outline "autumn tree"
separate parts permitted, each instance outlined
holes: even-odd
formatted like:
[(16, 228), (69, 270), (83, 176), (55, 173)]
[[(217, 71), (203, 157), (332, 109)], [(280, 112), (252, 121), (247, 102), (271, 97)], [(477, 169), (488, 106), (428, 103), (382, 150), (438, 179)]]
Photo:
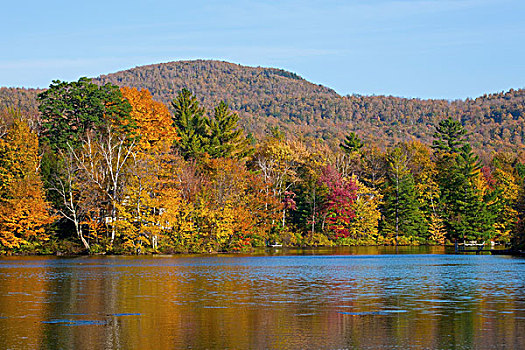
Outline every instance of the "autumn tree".
[(134, 131), (137, 142), (135, 147), (128, 146), (130, 150), (129, 158), (123, 168), (122, 201), (116, 201), (118, 216), (115, 224), (125, 250), (135, 253), (144, 251), (147, 247), (156, 250), (161, 232), (160, 215), (166, 204), (162, 202), (163, 187), (170, 187), (175, 179), (174, 158), (170, 150), (174, 142), (178, 140), (175, 129), (172, 124), (172, 117), (166, 106), (159, 102), (154, 101), (149, 91), (126, 88), (122, 88), (123, 97), (128, 101), (132, 108), (130, 116), (136, 127)]
[(491, 174), (493, 181), (493, 185), (500, 207), (495, 224), (495, 233), (494, 240), (500, 242), (509, 243), (512, 237), (512, 233), (516, 231), (519, 218), (519, 201), (522, 196), (523, 190), (522, 186), (523, 182), (516, 166), (518, 163), (516, 156), (509, 152), (498, 152), (493, 156), (492, 163), (493, 170)]
[(357, 187), (352, 179), (344, 179), (332, 166), (328, 165), (322, 171), (322, 175), (320, 181), (327, 189), (327, 194), (323, 206), (323, 211), (326, 218), (326, 230), (337, 238), (342, 238), (349, 237), (351, 233), (350, 226), (352, 220), (355, 216), (353, 205), (356, 198)]
[(354, 213), (354, 217), (349, 228), (349, 237), (353, 237), (355, 245), (372, 245), (382, 243), (379, 232), (379, 224), (381, 217), (380, 205), (382, 204), (383, 195), (377, 190), (368, 187), (361, 182), (356, 178), (353, 179), (356, 186), (356, 197), (352, 205), (352, 209)]
[(287, 141), (279, 137), (273, 136), (269, 136), (259, 144), (255, 152), (251, 161), (252, 167), (261, 174), (267, 187), (266, 192), (268, 194), (272, 193), (282, 204), (282, 216), (281, 220), (282, 228), (286, 228), (286, 219), (289, 209), (285, 204), (293, 186), (299, 179), (297, 175), (298, 168), (304, 159), (308, 157), (308, 152), (302, 143), (298, 142)]
[(136, 127), (133, 131), (136, 137), (140, 139), (137, 145), (139, 149), (146, 152), (156, 147), (165, 148), (166, 146), (162, 143), (166, 143), (170, 146), (178, 139), (176, 131), (173, 125), (172, 116), (166, 105), (160, 102), (155, 101), (149, 91), (145, 89), (139, 90), (134, 88), (122, 87), (121, 91), (123, 98), (128, 102), (131, 107), (130, 114), (130, 118), (132, 122)]
[(50, 214), (50, 207), (45, 198), (42, 182), (39, 173), (40, 160), (37, 136), (29, 128), (26, 122), (22, 121), (19, 115), (13, 115), (12, 124), (6, 126), (5, 133), (0, 139), (0, 251), (7, 253), (29, 244), (38, 244), (48, 239), (46, 232), (44, 227), (55, 220)]

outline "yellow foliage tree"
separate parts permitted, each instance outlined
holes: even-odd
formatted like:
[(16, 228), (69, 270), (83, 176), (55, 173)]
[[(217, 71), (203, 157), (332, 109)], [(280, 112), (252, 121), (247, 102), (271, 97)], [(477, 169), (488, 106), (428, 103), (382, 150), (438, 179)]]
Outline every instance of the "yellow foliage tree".
[(30, 129), (26, 122), (22, 121), (19, 117), (14, 117), (11, 125), (7, 127), (6, 133), (0, 141), (0, 251), (11, 252), (12, 248), (17, 248), (30, 243), (37, 243), (47, 240), (48, 236), (44, 232), (44, 227), (55, 219), (49, 214), (50, 206), (45, 200), (42, 183), (39, 173), (40, 159), (38, 153), (38, 138)]
[(140, 138), (138, 146), (143, 150), (147, 151), (154, 147), (158, 147), (159, 143), (166, 143), (170, 145), (177, 140), (176, 131), (172, 124), (172, 118), (167, 106), (160, 102), (154, 101), (149, 91), (145, 89), (139, 91), (135, 88), (121, 87), (122, 96), (127, 99), (132, 108), (130, 115), (136, 124), (135, 134)]
[(429, 232), (429, 240), (438, 244), (442, 245), (446, 242), (445, 241), (446, 230), (442, 219), (437, 215), (432, 214), (429, 223), (428, 234)]
[(120, 90), (132, 107), (130, 115), (136, 126), (134, 132), (137, 139), (137, 146), (133, 151), (126, 169), (123, 201), (117, 204), (118, 214), (116, 226), (123, 243), (124, 250), (135, 252), (140, 252), (145, 247), (157, 248), (157, 243), (162, 230), (161, 225), (161, 211), (167, 206), (163, 202), (161, 193), (166, 181), (172, 180), (173, 176), (170, 164), (172, 159), (170, 148), (177, 138), (176, 134), (168, 108), (162, 103), (154, 101), (148, 90), (140, 90), (125, 87)]
[(381, 213), (379, 210), (379, 205), (381, 204), (382, 196), (379, 191), (368, 187), (358, 180), (356, 176), (351, 177), (357, 186), (356, 199), (352, 205), (355, 216), (352, 220), (351, 224), (349, 228), (350, 233), (349, 237), (354, 238), (356, 244), (372, 245), (382, 243), (377, 241), (379, 237), (378, 226), (379, 221), (381, 218)]
[(519, 200), (522, 194), (522, 189), (520, 185), (520, 178), (516, 170), (513, 165), (515, 159), (511, 153), (501, 152), (494, 155), (493, 161), (495, 168), (492, 174), (494, 179), (496, 188), (498, 192), (498, 198), (501, 203), (501, 208), (495, 226), (496, 235), (492, 239), (497, 242), (506, 243), (510, 242), (512, 232), (516, 229), (519, 218), (518, 205)]
[(165, 188), (162, 192), (159, 200), (161, 208), (160, 211), (160, 224), (164, 238), (163, 248), (167, 251), (198, 251), (197, 247), (196, 228), (194, 220), (194, 205), (183, 197), (180, 190), (176, 188)]

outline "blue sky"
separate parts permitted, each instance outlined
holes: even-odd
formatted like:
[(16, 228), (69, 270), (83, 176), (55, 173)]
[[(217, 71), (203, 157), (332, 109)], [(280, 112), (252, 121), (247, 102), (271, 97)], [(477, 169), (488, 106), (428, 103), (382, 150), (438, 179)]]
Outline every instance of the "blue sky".
[(377, 0), (261, 1), (253, 2), (232, 0), (212, 1), (98, 1), (52, 1), (8, 1), (3, 4), (0, 25), (0, 86), (47, 87), (53, 79), (75, 80), (82, 76), (95, 76), (147, 64), (190, 59), (217, 59), (253, 66), (272, 66), (292, 71), (313, 82), (328, 86), (343, 94), (384, 94), (409, 97), (454, 99), (479, 96), (485, 93), (525, 87), (525, 0)]

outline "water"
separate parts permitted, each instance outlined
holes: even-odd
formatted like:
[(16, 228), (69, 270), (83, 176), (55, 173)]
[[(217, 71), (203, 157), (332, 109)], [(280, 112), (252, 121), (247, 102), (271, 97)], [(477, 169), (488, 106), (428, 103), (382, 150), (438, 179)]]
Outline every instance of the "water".
[(444, 255), (442, 248), (408, 248), (397, 253), (390, 248), (347, 248), (330, 250), (276, 251), (254, 255), (56, 258), (52, 257), (21, 257), (0, 259), (0, 349), (172, 349), (188, 348), (353, 349), (525, 349), (525, 259), (485, 255)]

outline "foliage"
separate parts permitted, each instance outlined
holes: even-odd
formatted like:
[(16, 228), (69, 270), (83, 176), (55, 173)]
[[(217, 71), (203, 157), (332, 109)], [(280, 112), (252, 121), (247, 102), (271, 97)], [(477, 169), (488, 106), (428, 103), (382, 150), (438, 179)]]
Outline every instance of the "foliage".
[(400, 236), (413, 239), (412, 241), (422, 240), (426, 236), (427, 226), (417, 200), (414, 178), (408, 167), (408, 160), (407, 156), (400, 147), (396, 147), (390, 153), (388, 157), (388, 166), (387, 179), (384, 189), (383, 229), (387, 237), (392, 237), (397, 246), (400, 241)]
[(87, 133), (100, 132), (105, 129), (107, 124), (119, 126), (121, 132), (128, 133), (132, 130), (134, 125), (129, 118), (130, 106), (123, 98), (118, 87), (110, 83), (100, 86), (93, 83), (87, 78), (81, 78), (76, 82), (62, 82), (58, 80), (53, 81), (49, 88), (38, 95), (39, 109), (42, 115), (42, 124), (44, 140), (50, 144), (54, 150), (67, 149), (69, 144), (73, 149), (82, 145), (82, 137)]
[(247, 157), (253, 151), (249, 143), (249, 141), (244, 135), (242, 130), (238, 126), (239, 117), (237, 114), (230, 111), (227, 104), (222, 100), (215, 109), (214, 118), (212, 119), (208, 119), (208, 125), (210, 132), (208, 148), (209, 155), (213, 158), (236, 158), (241, 159)]
[(45, 232), (45, 226), (51, 223), (54, 219), (50, 214), (50, 207), (45, 198), (42, 183), (38, 171), (39, 166), (38, 143), (37, 136), (28, 128), (30, 127), (15, 114), (11, 125), (6, 126), (6, 133), (0, 140), (0, 251), (9, 252), (13, 249), (45, 241), (49, 236)]
[(335, 238), (345, 237), (349, 237), (352, 232), (350, 228), (352, 221), (355, 217), (354, 204), (356, 197), (357, 186), (352, 179), (345, 179), (332, 167), (329, 165), (322, 170), (322, 174), (319, 181), (327, 188), (327, 195), (324, 202), (323, 209), (323, 213), (326, 218), (327, 229), (334, 234)]
[(187, 159), (199, 159), (206, 152), (206, 148), (208, 141), (206, 119), (204, 115), (205, 111), (199, 104), (195, 95), (189, 89), (182, 89), (181, 91), (173, 101), (172, 106), (174, 111), (173, 118), (173, 123), (180, 138), (178, 146), (182, 155)]
[(457, 153), (463, 144), (462, 139), (466, 133), (466, 131), (459, 121), (453, 120), (450, 116), (449, 118), (442, 120), (436, 128), (436, 132), (434, 135), (435, 139), (433, 143), (433, 148), (440, 152), (447, 153)]
[[(252, 134), (259, 138), (263, 136), (267, 126), (277, 126), (286, 133), (288, 137), (300, 134), (313, 139), (323, 139), (337, 147), (349, 130), (358, 134), (365, 143), (373, 143), (382, 148), (392, 146), (399, 142), (416, 139), (425, 144), (432, 144), (435, 127), (444, 117), (460, 121), (468, 133), (465, 137), (484, 161), (488, 161), (493, 151), (508, 148), (517, 151), (525, 145), (525, 132), (523, 125), (525, 118), (525, 90), (521, 89), (484, 95), (473, 99), (455, 100), (404, 98), (389, 96), (367, 96), (357, 95), (341, 96), (331, 89), (307, 81), (293, 73), (271, 68), (251, 67), (216, 61), (197, 60), (164, 63), (139, 67), (95, 78), (93, 82), (102, 85), (107, 83), (150, 90), (156, 100), (169, 105), (182, 88), (198, 93), (200, 105), (211, 111), (221, 101), (226, 101), (232, 110), (240, 115), (239, 123), (247, 134)], [(41, 90), (14, 88), (0, 88), (0, 107), (15, 108), (30, 116), (32, 125), (38, 124), (36, 96)]]
[(382, 202), (383, 195), (377, 190), (369, 188), (358, 180), (354, 178), (353, 180), (357, 188), (356, 193), (356, 197), (352, 205), (352, 209), (355, 215), (351, 222), (349, 230), (349, 237), (353, 238), (356, 245), (373, 245), (378, 244), (380, 240), (379, 225), (381, 218), (380, 206)]
[[(512, 149), (481, 157), (471, 148), (468, 120), (449, 113), (437, 126), (433, 147), (418, 140), (401, 140), (401, 134), (390, 133), (395, 146), (385, 149), (383, 141), (372, 141), (373, 127), (363, 131), (358, 121), (346, 136), (346, 142), (339, 143), (340, 132), (324, 134), (337, 125), (322, 117), (305, 117), (316, 132), (308, 134), (302, 126), (291, 134), (278, 119), (258, 130), (259, 141), (246, 136), (238, 123), (246, 123), (234, 100), (224, 99), (213, 108), (188, 90), (182, 90), (173, 101), (174, 114), (146, 90), (97, 86), (82, 79), (75, 83), (54, 83), (42, 103), (50, 111), (57, 106), (66, 106), (66, 112), (43, 115), (42, 124), (28, 115), (20, 117), (2, 110), (0, 128), (0, 171), (2, 252), (51, 252), (55, 249), (83, 249), (90, 253), (151, 253), (247, 251), (253, 248), (276, 243), (288, 245), (441, 244), (459, 239), (521, 244), (525, 239), (524, 155)], [(50, 230), (45, 227), (56, 218), (50, 217), (50, 204), (45, 200), (41, 177), (44, 181), (51, 206), (61, 217)], [(54, 118), (59, 121), (41, 129), (47, 142), (41, 149), (31, 128), (37, 130)], [(268, 78), (291, 79), (304, 88), (307, 84), (298, 77), (272, 71)], [(51, 129), (67, 126), (73, 128), (57, 131), (58, 141), (49, 140)], [(364, 101), (364, 97), (352, 96), (349, 101)], [(108, 98), (104, 91), (120, 101), (108, 102)], [(408, 113), (404, 120), (418, 124)], [(388, 116), (380, 115), (377, 124), (381, 124)], [(323, 137), (311, 138), (318, 131)], [(416, 132), (413, 137), (426, 139)], [(378, 102), (370, 98), (366, 103)], [(395, 99), (387, 99), (395, 106)], [(325, 120), (321, 126), (314, 123)]]
[(346, 153), (359, 152), (360, 150), (364, 145), (362, 141), (359, 138), (354, 132), (350, 132), (340, 144), (341, 149)]

